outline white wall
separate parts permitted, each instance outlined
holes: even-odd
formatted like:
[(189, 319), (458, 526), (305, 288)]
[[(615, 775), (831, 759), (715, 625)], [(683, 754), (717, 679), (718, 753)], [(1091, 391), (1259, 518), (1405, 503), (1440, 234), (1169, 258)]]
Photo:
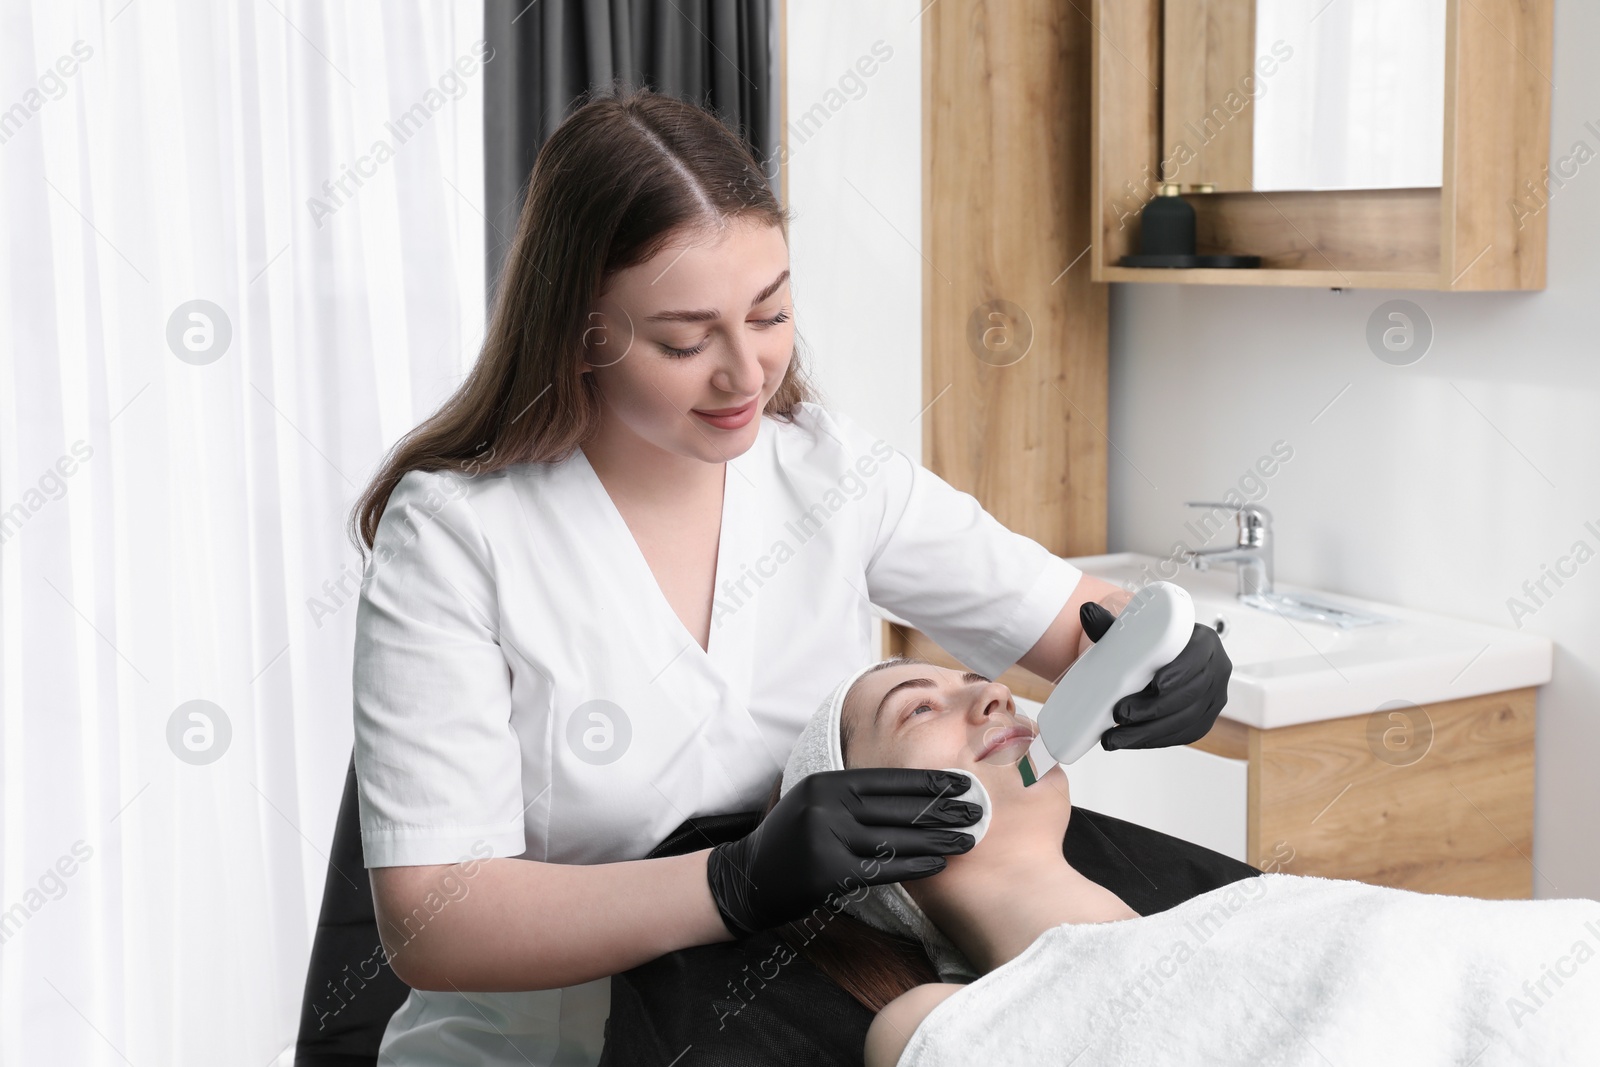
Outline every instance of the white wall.
[[(1549, 289), (1536, 293), (1446, 294), (1120, 284), (1112, 291), (1110, 436), (1127, 459), (1113, 451), (1110, 466), (1110, 547), (1165, 553), (1177, 539), (1189, 543), (1181, 501), (1221, 495), (1279, 438), (1293, 445), (1294, 456), (1269, 483), (1264, 503), (1274, 512), (1279, 579), (1500, 625), (1514, 626), (1506, 601), (1581, 540), (1600, 551), (1600, 489), (1600, 370), (1596, 309), (1600, 286), (1600, 167), (1587, 163), (1549, 199)], [(1555, 676), (1539, 698), (1534, 881), (1536, 897), (1600, 896), (1600, 851), (1594, 848), (1600, 781), (1593, 766), (1600, 749), (1600, 562), (1590, 561), (1521, 623), (1557, 642)], [(1600, 73), (1589, 56), (1600, 37), (1600, 8), (1577, 0), (1557, 0), (1552, 160), (1570, 155), (1577, 140), (1600, 154)], [(1415, 301), (1435, 329), (1431, 349), (1413, 366), (1393, 366), (1376, 359), (1365, 342), (1367, 318), (1380, 303), (1397, 297)]]
[[(1137, 285), (1113, 286), (1111, 336), (1111, 439), (1109, 548), (1163, 553), (1186, 534), (1183, 501), (1225, 493), (1280, 438), (1292, 444), (1295, 456), (1268, 483), (1264, 503), (1275, 512), (1279, 579), (1501, 625), (1512, 625), (1506, 602), (1581, 539), (1598, 550), (1600, 522), (1600, 317), (1600, 161), (1582, 166), (1550, 200), (1549, 288), (1529, 294), (1446, 294)], [(917, 4), (809, 0), (788, 5), (790, 118), (814, 104), (881, 37), (893, 50), (858, 100), (848, 100), (802, 145), (791, 130), (792, 251), (799, 324), (827, 402), (861, 419), (913, 456), (919, 456), (920, 360), (920, 28)], [(1535, 895), (1600, 897), (1600, 853), (1592, 846), (1600, 810), (1600, 777), (1591, 766), (1600, 750), (1600, 560), (1598, 555), (1522, 623), (1558, 643), (1554, 681), (1540, 693)], [(1552, 160), (1568, 157), (1579, 139), (1600, 154), (1600, 71), (1586, 58), (1600, 34), (1600, 10), (1579, 0), (1557, 0)], [(1403, 368), (1378, 361), (1366, 346), (1367, 319), (1380, 303), (1410, 298), (1426, 312), (1436, 332), (1426, 357)]]

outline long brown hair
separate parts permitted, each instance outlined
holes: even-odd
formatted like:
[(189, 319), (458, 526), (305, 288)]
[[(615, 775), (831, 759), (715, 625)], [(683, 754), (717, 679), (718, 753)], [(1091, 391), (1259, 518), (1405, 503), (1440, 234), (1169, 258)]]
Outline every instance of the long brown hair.
[[(523, 462), (557, 462), (566, 458), (597, 429), (601, 410), (592, 375), (580, 374), (588, 315), (613, 273), (651, 259), (680, 228), (688, 232), (737, 219), (779, 226), (787, 240), (789, 218), (748, 145), (713, 114), (692, 104), (646, 90), (628, 90), (615, 84), (594, 89), (554, 132), (538, 152), (513, 240), (500, 275), (482, 349), (470, 373), (451, 397), (391, 449), (351, 513), (349, 536), (363, 554), (372, 547), (379, 521), (394, 487), (408, 471), (459, 470), (478, 475)], [(796, 404), (814, 399), (794, 351), (786, 375), (762, 412), (789, 422)]]
[[(940, 982), (939, 974), (919, 942), (883, 932), (843, 912), (825, 906), (814, 909), (811, 915), (776, 928), (779, 937), (875, 1014), (889, 1002), (919, 984)], [(778, 803), (782, 778), (774, 785), (763, 812), (763, 817)]]

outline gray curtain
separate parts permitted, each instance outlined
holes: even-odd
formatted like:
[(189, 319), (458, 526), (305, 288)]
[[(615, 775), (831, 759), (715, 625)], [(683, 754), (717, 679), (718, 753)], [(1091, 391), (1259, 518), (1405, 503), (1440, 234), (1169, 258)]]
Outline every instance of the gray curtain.
[(487, 277), (491, 296), (521, 208), (522, 196), (538, 150), (584, 91), (619, 80), (628, 88), (645, 87), (709, 108), (747, 140), (776, 187), (777, 98), (773, 0), (485, 0), (485, 41), (494, 53), (485, 65), (484, 106)]

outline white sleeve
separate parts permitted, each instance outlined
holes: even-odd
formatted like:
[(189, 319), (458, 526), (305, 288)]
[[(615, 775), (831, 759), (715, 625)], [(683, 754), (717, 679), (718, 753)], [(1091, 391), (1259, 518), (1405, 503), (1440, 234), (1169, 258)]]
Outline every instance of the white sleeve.
[(367, 867), (454, 863), (488, 845), (494, 856), (516, 856), (524, 851), (520, 743), (512, 728), (510, 668), (498, 642), (498, 595), (488, 549), (467, 494), (467, 480), (456, 473), (406, 473), (392, 492), (379, 525), (358, 605), (353, 676), (356, 769), (364, 862)]
[(1079, 569), (1029, 537), (1005, 528), (971, 495), (956, 488), (843, 415), (832, 414), (850, 456), (882, 457), (875, 475), (862, 478), (872, 489), (863, 501), (873, 505), (863, 512), (868, 599), (916, 626), (971, 669), (990, 678), (999, 677), (1036, 643), (1063, 609), (1082, 575)]

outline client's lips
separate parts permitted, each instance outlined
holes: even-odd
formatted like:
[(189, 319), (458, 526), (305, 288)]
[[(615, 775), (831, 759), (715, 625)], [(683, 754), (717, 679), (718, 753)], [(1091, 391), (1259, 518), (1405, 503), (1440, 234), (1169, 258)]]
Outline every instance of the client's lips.
[(1019, 725), (1006, 729), (995, 735), (978, 754), (977, 759), (980, 762), (1007, 744), (1015, 740), (1026, 738), (1031, 742), (1035, 735), (1033, 731)]
[(728, 416), (741, 413), (748, 409), (754, 401), (753, 400), (743, 405), (730, 408), (713, 410), (703, 409), (692, 409), (698, 413), (715, 417), (722, 416)]

